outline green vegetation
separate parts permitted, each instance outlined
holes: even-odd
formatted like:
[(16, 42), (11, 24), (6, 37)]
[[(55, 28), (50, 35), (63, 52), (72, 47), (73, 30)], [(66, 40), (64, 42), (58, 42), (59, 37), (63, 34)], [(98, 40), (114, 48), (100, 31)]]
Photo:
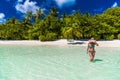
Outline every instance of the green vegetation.
[(120, 39), (120, 8), (110, 8), (105, 11), (101, 14), (90, 15), (89, 13), (81, 14), (80, 11), (76, 11), (72, 14), (71, 15), (63, 14), (59, 17), (58, 18), (58, 13), (56, 8), (51, 8), (48, 14), (44, 14), (41, 9), (37, 10), (37, 12), (38, 13), (34, 14), (31, 12), (27, 12), (23, 19), (22, 20), (18, 20), (13, 17), (9, 19), (8, 18), (4, 24), (0, 24), (0, 39), (3, 40), (37, 40), (46, 41), (60, 39), (87, 39), (93, 36), (98, 40), (102, 39), (109, 40), (116, 39)]

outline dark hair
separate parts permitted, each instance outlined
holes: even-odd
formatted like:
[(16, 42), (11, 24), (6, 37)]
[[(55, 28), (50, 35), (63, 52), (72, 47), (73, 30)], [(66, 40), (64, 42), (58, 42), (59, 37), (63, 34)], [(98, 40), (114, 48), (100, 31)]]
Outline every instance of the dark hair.
[(93, 38), (93, 36), (90, 36), (90, 38)]

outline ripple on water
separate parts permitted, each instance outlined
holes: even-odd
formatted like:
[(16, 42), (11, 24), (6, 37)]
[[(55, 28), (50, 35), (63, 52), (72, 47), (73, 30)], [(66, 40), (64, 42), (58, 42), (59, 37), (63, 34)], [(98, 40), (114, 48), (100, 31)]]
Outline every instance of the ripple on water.
[(97, 47), (96, 50), (96, 54), (94, 62), (89, 62), (89, 57), (86, 53), (86, 47), (72, 46), (65, 46), (59, 47), (61, 46), (1, 46), (0, 49), (1, 53), (0, 54), (0, 80), (116, 80), (120, 79), (119, 73), (120, 73), (119, 68), (120, 70), (120, 60), (119, 56), (120, 56), (119, 52), (120, 52), (119, 48), (101, 48)]

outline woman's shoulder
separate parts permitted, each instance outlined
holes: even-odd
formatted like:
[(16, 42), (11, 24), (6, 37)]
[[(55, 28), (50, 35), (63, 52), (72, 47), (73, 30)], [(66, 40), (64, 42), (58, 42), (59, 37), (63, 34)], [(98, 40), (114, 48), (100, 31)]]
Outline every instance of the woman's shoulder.
[(89, 40), (89, 42), (97, 43), (96, 42), (96, 40)]

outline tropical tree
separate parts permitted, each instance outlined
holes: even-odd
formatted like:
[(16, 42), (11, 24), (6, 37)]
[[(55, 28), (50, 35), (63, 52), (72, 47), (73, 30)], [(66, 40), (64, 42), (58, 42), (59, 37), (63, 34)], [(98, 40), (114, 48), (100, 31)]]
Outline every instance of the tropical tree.
[(43, 16), (44, 18), (44, 14), (42, 9), (37, 9), (36, 12), (36, 14), (34, 14), (35, 19), (35, 23), (39, 23), (39, 22), (42, 18)]

